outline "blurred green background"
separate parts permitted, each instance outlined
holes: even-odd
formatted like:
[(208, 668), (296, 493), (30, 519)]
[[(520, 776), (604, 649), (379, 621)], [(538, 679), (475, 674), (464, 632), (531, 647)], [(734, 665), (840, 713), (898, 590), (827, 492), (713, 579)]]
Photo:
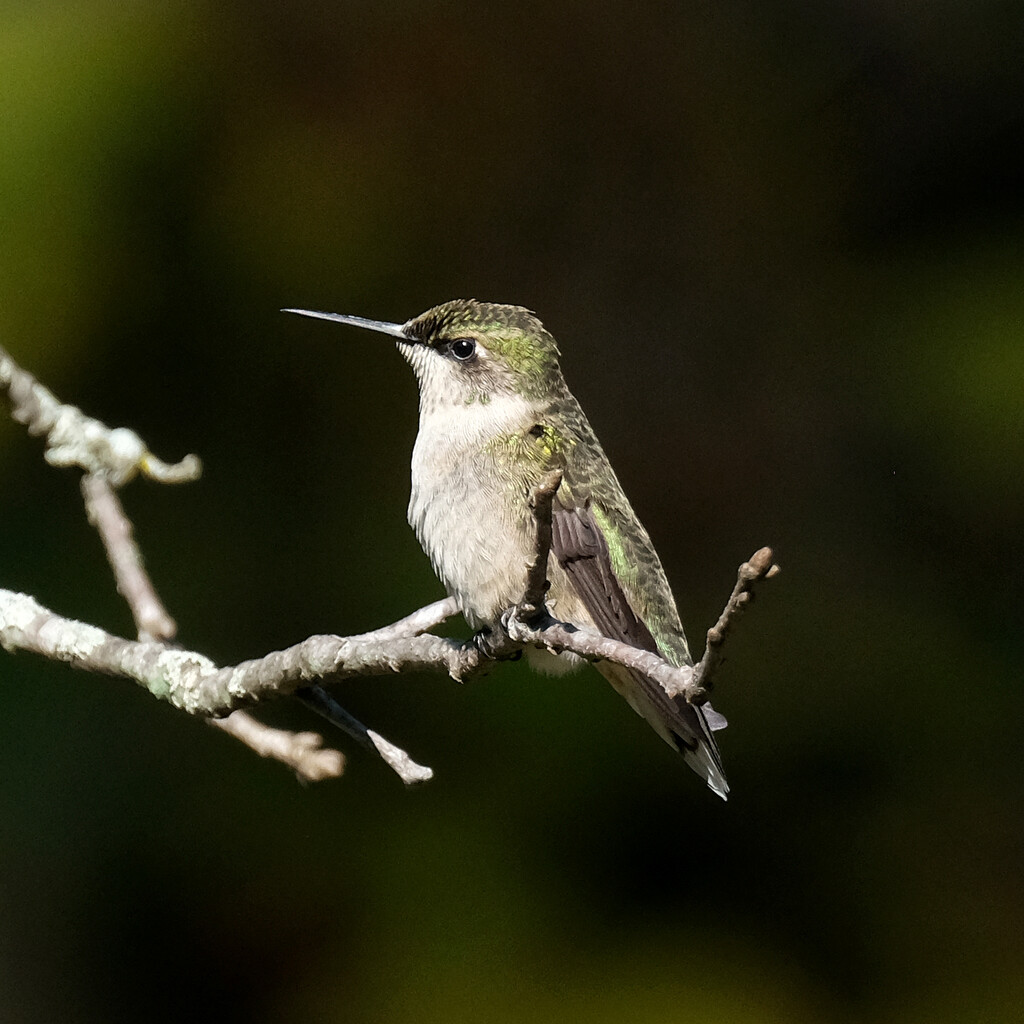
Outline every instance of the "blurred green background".
[[(854, 1022), (1019, 1020), (1024, 998), (1024, 814), (1021, 627), (1024, 430), (1024, 75), (1021, 3), (756, 2), (290, 3), (38, 3), (0, 5), (0, 340), (62, 397), (113, 425), (132, 426), (166, 459), (197, 450), (207, 469), (200, 483), (176, 489), (137, 482), (124, 495), (155, 580), (187, 644), (226, 664), (323, 632), (356, 633), (441, 596), (404, 517), (417, 391), (409, 369), (383, 340), (276, 312), (295, 305), (400, 321), (452, 296), (514, 302), (536, 309), (562, 345), (564, 369), (661, 553), (697, 649), (742, 560), (768, 542), (784, 567), (737, 632), (715, 701), (732, 722), (720, 740), (734, 793), (719, 802), (592, 671), (554, 680), (508, 665), (465, 689), (440, 677), (368, 680), (337, 689), (349, 709), (437, 770), (433, 783), (412, 792), (357, 749), (342, 780), (311, 787), (123, 682), (86, 677), (26, 655), (0, 657), (0, 1021), (557, 1021)], [(0, 584), (123, 634), (132, 627), (81, 507), (75, 475), (45, 466), (40, 443), (0, 418)], [(317, 727), (299, 707), (266, 708), (275, 723)]]

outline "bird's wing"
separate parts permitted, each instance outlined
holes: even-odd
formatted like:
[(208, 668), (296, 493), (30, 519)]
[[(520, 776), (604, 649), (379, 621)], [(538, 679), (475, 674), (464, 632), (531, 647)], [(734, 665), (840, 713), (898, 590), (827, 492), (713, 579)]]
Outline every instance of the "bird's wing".
[[(588, 504), (570, 507), (556, 500), (552, 518), (552, 552), (585, 606), (599, 631), (605, 636), (663, 656), (651, 631), (631, 606), (613, 570), (607, 539)], [(638, 672), (609, 664), (599, 666), (615, 687), (664, 739), (683, 753), (688, 762), (723, 798), (728, 790), (720, 757), (709, 723), (701, 709), (680, 698), (671, 698), (657, 682)], [(722, 717), (709, 708), (711, 721), (720, 728), (725, 724)]]
[(589, 506), (568, 508), (556, 501), (552, 517), (552, 550), (602, 634), (648, 651), (659, 653), (657, 642), (645, 623), (634, 612), (612, 569), (608, 543)]

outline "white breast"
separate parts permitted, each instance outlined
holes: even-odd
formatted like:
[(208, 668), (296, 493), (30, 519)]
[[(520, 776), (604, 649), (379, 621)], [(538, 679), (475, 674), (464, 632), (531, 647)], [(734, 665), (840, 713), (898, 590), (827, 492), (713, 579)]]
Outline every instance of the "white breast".
[(412, 456), (412, 486), (408, 519), (443, 584), (456, 599), (473, 629), (491, 622), (522, 593), (525, 569), (532, 555), (533, 529), (525, 494), (517, 496), (506, 467), (504, 471), (486, 445), (493, 437), (530, 428), (536, 414), (529, 401), (517, 395), (496, 395), (488, 403), (437, 407), (421, 412), (420, 427)]

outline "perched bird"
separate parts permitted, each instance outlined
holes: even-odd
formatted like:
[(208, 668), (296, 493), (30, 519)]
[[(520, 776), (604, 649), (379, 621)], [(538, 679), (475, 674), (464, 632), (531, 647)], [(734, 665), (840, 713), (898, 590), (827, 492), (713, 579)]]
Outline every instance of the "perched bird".
[[(657, 654), (675, 666), (692, 664), (684, 632), (661, 562), (646, 531), (635, 514), (588, 421), (563, 379), (556, 342), (532, 311), (515, 306), (454, 299), (401, 324), (305, 310), (285, 310), (390, 334), (415, 372), (420, 392), (419, 428), (413, 451), (409, 521), (437, 574), (472, 628), (486, 631), (523, 595), (526, 568), (535, 552), (536, 526), (529, 502), (531, 489), (553, 468), (562, 469), (563, 481), (554, 498), (547, 606), (554, 617)], [(639, 672), (601, 661), (596, 667), (629, 703), (724, 800), (728, 787), (712, 730), (724, 727), (726, 721), (706, 704), (703, 709), (669, 696), (658, 683)], [(539, 667), (570, 668), (576, 657), (531, 650), (527, 656)]]

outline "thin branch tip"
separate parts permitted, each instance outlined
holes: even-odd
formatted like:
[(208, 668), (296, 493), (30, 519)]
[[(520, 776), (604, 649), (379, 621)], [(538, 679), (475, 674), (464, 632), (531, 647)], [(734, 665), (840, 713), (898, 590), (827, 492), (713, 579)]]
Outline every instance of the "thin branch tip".
[(147, 451), (139, 461), (139, 470), (147, 478), (159, 483), (170, 484), (178, 484), (192, 482), (199, 479), (202, 474), (202, 463), (198, 455), (188, 454), (176, 463), (170, 464), (166, 463)]
[(562, 483), (563, 473), (561, 469), (556, 468), (549, 471), (532, 489), (530, 495), (530, 507), (536, 511), (541, 503), (546, 502), (550, 503)]
[(433, 770), (426, 766), (420, 765), (413, 761), (405, 751), (391, 743), (372, 730), (367, 730), (367, 735), (382, 758), (399, 776), (406, 785), (414, 785), (428, 781), (433, 778)]
[(751, 578), (771, 578), (778, 574), (781, 570), (779, 566), (773, 562), (774, 554), (770, 547), (766, 546), (758, 550), (741, 569), (751, 574)]
[(702, 695), (703, 699), (698, 701), (695, 696), (687, 696), (692, 703), (704, 703), (713, 685), (713, 679), (723, 660), (723, 646), (728, 633), (741, 613), (749, 606), (755, 595), (754, 585), (761, 580), (775, 577), (782, 570), (773, 562), (774, 554), (770, 547), (764, 546), (739, 567), (736, 583), (723, 611), (718, 620), (707, 632), (705, 653), (694, 669), (693, 680), (693, 693)]
[(312, 783), (339, 777), (344, 773), (345, 757), (340, 751), (325, 747), (323, 737), (312, 731), (293, 732), (268, 727), (244, 711), (237, 711), (227, 717), (208, 719), (210, 725), (233, 736), (260, 756), (274, 759), (292, 768), (300, 780)]

